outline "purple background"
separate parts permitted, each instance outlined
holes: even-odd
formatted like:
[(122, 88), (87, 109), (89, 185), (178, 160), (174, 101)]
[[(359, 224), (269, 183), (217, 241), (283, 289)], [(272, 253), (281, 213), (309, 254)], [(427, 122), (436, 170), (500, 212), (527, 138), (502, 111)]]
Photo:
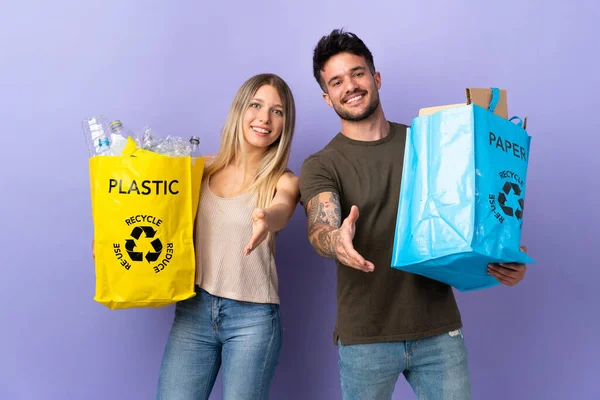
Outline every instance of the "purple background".
[[(221, 126), (235, 91), (247, 77), (260, 72), (276, 72), (289, 82), (297, 101), (298, 122), (290, 166), (297, 174), (305, 157), (323, 147), (339, 129), (338, 117), (325, 104), (311, 72), (311, 52), (320, 36), (342, 25), (357, 34), (370, 46), (383, 80), (381, 95), (387, 119), (409, 123), (420, 107), (462, 102), (465, 88), (497, 86), (508, 89), (510, 115), (528, 115), (532, 143), (523, 239), (537, 263), (529, 268), (525, 281), (515, 288), (498, 287), (478, 292), (456, 294), (464, 317), (474, 399), (598, 399), (599, 321), (597, 307), (599, 212), (598, 59), (599, 11), (594, 1), (434, 1), (261, 1), (257, 2), (137, 1), (18, 1), (3, 1), (0, 10), (0, 112), (2, 132), (1, 180), (0, 381), (0, 399), (150, 399), (154, 396), (160, 360), (173, 315), (173, 308), (111, 311), (93, 301), (95, 276), (90, 251), (92, 232), (86, 150), (79, 123), (84, 117), (102, 112), (137, 129), (149, 123), (161, 132), (187, 136), (199, 132), (204, 153), (216, 152)], [(337, 354), (331, 338), (335, 312), (335, 265), (318, 257), (307, 244), (304, 212), (300, 207), (279, 240), (278, 262), (285, 333), (284, 346), (272, 391), (273, 399), (340, 399)], [(414, 398), (407, 384), (400, 378), (393, 399)], [(219, 379), (212, 398), (222, 397)]]

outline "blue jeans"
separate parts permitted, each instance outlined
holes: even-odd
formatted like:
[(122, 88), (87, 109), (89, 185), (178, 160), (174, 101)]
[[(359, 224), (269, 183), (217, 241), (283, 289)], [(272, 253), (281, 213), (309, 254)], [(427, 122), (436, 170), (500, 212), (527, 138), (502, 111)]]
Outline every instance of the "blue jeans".
[(262, 304), (242, 302), (214, 296), (196, 286), (197, 295), (189, 300), (179, 302), (176, 307), (174, 323), (165, 349), (159, 377), (157, 399), (180, 400), (208, 399), (220, 368), (222, 367), (223, 398), (239, 400), (248, 399), (267, 399), (270, 386), (278, 359), (282, 343), (282, 329), (278, 304)]
[(385, 342), (344, 346), (338, 341), (339, 362), (343, 400), (382, 400), (391, 398), (397, 380), (401, 372), (415, 392), (418, 399), (437, 400), (467, 400), (471, 398), (466, 349), (462, 330), (413, 341)]

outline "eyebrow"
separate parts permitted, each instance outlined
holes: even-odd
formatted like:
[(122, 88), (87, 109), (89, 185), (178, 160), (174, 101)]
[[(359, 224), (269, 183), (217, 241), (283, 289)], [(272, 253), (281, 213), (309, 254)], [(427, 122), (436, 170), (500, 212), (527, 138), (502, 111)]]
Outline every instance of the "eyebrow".
[[(263, 100), (259, 98), (255, 97), (254, 99), (253, 97), (253, 101), (257, 101), (263, 103), (264, 103), (264, 100)], [(283, 106), (279, 104), (275, 104), (274, 107), (278, 107), (283, 109)]]
[[(350, 71), (351, 73), (360, 70), (365, 70), (366, 68), (362, 66), (355, 66), (357, 67), (353, 67)], [(333, 77), (328, 81), (328, 84), (330, 84), (334, 81), (340, 78), (340, 75), (337, 75)]]

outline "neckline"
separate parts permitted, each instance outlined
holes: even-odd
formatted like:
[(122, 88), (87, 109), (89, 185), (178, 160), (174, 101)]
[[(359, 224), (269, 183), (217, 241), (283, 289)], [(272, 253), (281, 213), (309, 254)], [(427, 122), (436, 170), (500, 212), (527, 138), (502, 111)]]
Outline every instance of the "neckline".
[(389, 130), (388, 135), (380, 139), (375, 140), (371, 141), (366, 141), (353, 139), (346, 136), (340, 131), (337, 136), (343, 141), (349, 144), (363, 146), (377, 146), (385, 143), (391, 140), (395, 134), (394, 129), (394, 125), (389, 121), (387, 121), (389, 125)]
[(231, 197), (224, 197), (220, 196), (213, 192), (211, 188), (210, 187), (210, 176), (209, 176), (206, 181), (206, 187), (209, 193), (213, 196), (219, 199), (224, 200), (232, 200), (249, 194), (250, 192), (247, 190), (236, 195)]

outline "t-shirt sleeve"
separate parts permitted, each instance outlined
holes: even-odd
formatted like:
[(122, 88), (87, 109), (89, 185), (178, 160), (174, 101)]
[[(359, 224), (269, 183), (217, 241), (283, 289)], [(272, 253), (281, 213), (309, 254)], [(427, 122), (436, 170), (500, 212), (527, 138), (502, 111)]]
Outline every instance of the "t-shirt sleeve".
[(303, 163), (299, 179), (300, 197), (300, 203), (304, 208), (305, 212), (309, 201), (314, 197), (323, 192), (333, 192), (339, 194), (339, 188), (336, 180), (330, 169), (326, 168), (318, 154), (315, 154), (308, 157)]

